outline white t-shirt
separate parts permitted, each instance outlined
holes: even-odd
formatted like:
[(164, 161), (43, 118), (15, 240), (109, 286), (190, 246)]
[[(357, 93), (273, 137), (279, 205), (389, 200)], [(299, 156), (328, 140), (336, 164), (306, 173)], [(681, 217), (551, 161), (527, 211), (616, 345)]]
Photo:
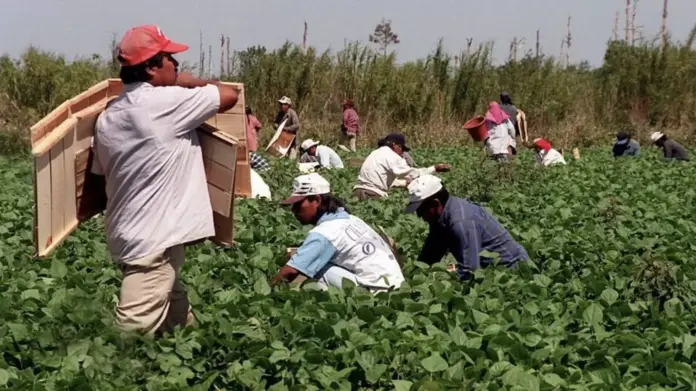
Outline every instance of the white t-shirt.
[(538, 152), (535, 156), (537, 163), (541, 164), (545, 166), (549, 166), (559, 164), (565, 165), (566, 163), (564, 158), (562, 154), (555, 149), (551, 148), (548, 152), (542, 150)]
[(316, 148), (316, 156), (318, 160), (322, 167), (329, 168), (344, 168), (344, 165), (340, 157), (334, 150), (329, 147), (322, 145), (318, 145)]
[(189, 89), (175, 86), (167, 87), (154, 87), (148, 83), (137, 83), (124, 86), (124, 92), (109, 104), (97, 119), (94, 140), (95, 157), (92, 172), (105, 176), (108, 201), (105, 216), (107, 245), (116, 263), (126, 263), (177, 245), (214, 236), (213, 214), (208, 193), (200, 143), (195, 129), (216, 113), (221, 105), (217, 85)]
[(414, 179), (422, 175), (431, 174), (436, 172), (434, 165), (427, 168), (413, 168), (408, 165), (406, 161), (388, 146), (383, 146), (370, 153), (363, 163), (359, 173), (357, 183), (353, 188), (372, 191), (383, 197), (386, 196), (389, 189), (397, 178), (407, 178)]

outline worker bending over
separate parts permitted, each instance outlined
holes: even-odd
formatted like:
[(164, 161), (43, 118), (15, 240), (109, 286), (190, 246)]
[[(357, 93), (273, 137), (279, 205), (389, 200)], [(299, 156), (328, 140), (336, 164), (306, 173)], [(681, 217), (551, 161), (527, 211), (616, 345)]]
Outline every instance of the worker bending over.
[(536, 138), (533, 142), (533, 147), (535, 150), (535, 159), (538, 164), (545, 166), (549, 166), (558, 164), (565, 165), (566, 163), (564, 158), (562, 154), (558, 151), (552, 147), (549, 141), (542, 138)]
[(388, 243), (374, 230), (361, 219), (350, 214), (341, 200), (332, 195), (329, 182), (317, 173), (297, 176), (293, 182), (293, 192), (289, 198), (281, 203), (292, 206), (292, 211), (299, 222), (304, 225), (310, 224), (315, 226), (309, 233), (303, 243), (272, 280), (273, 284), (292, 281), (301, 274), (317, 280), (319, 285), (325, 289), (330, 286), (341, 288), (344, 278), (375, 293), (381, 291), (400, 287), (404, 279), (400, 266)]
[(420, 261), (431, 265), (440, 261), (450, 251), (457, 262), (456, 269), (461, 279), (468, 279), (475, 270), (492, 264), (494, 260), (478, 255), (484, 250), (498, 254), (500, 258), (499, 263), (511, 268), (518, 262), (528, 259), (528, 255), (524, 248), (516, 242), (502, 225), (482, 207), (461, 198), (451, 196), (441, 182), (440, 178), (432, 175), (424, 175), (409, 183), (409, 203), (406, 209), (406, 213), (416, 212), (418, 216), (429, 224), (429, 232), (419, 256)]
[(305, 163), (314, 161), (318, 162), (320, 168), (344, 168), (344, 165), (339, 155), (334, 150), (327, 146), (319, 144), (321, 143), (312, 139), (306, 139), (301, 145), (301, 149), (303, 150), (303, 154), (301, 157), (301, 162)]
[(395, 180), (401, 178), (410, 181), (421, 175), (432, 174), (436, 172), (442, 172), (449, 171), (450, 166), (446, 164), (439, 164), (426, 168), (411, 168), (402, 157), (403, 153), (410, 150), (406, 145), (404, 136), (393, 132), (385, 138), (382, 146), (370, 153), (363, 163), (359, 173), (357, 183), (353, 189), (353, 196), (360, 200), (375, 199), (386, 197)]

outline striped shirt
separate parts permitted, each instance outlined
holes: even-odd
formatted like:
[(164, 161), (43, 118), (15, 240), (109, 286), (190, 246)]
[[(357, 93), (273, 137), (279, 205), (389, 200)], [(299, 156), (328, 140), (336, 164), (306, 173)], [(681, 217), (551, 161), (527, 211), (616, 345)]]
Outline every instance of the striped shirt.
[(481, 267), (486, 267), (493, 263), (493, 259), (478, 256), (483, 250), (499, 254), (499, 264), (511, 267), (518, 261), (528, 259), (528, 255), (525, 249), (513, 239), (506, 229), (490, 214), (482, 207), (461, 198), (450, 196), (444, 207), (444, 210), (438, 222), (430, 225), (430, 230), (418, 259), (424, 263), (433, 264), (440, 261), (449, 250), (457, 261), (457, 271), (461, 279), (467, 279), (473, 271)]

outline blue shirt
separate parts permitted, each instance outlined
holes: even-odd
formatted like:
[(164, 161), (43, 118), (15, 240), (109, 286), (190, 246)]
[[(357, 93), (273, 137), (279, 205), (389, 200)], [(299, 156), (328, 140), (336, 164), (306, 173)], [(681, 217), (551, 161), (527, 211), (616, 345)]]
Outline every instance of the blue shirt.
[[(324, 236), (314, 232), (310, 232), (295, 254), (291, 258), (287, 264), (308, 277), (313, 278), (326, 266), (330, 263), (337, 251), (336, 247)], [(316, 225), (335, 219), (348, 219), (349, 215), (342, 207), (336, 213), (332, 214), (327, 213), (320, 217)]]
[(457, 271), (461, 279), (467, 279), (473, 271), (481, 267), (486, 267), (493, 263), (493, 259), (478, 256), (484, 250), (499, 254), (499, 264), (511, 267), (518, 261), (528, 259), (528, 255), (525, 249), (513, 239), (507, 230), (491, 215), (483, 208), (464, 199), (450, 196), (444, 207), (443, 212), (438, 222), (430, 225), (430, 230), (420, 254), (419, 260), (426, 263), (431, 264), (439, 262), (450, 250), (457, 262)]

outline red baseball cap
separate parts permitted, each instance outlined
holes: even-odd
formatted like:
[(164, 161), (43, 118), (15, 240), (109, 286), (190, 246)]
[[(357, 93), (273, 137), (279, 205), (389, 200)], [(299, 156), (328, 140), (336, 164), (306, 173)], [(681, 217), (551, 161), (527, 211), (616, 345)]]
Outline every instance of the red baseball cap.
[(119, 45), (119, 54), (121, 57), (121, 64), (125, 66), (130, 66), (139, 64), (149, 59), (160, 52), (172, 53), (172, 54), (186, 51), (189, 47), (186, 45), (174, 42), (167, 38), (157, 25), (144, 25), (132, 28), (126, 32)]

